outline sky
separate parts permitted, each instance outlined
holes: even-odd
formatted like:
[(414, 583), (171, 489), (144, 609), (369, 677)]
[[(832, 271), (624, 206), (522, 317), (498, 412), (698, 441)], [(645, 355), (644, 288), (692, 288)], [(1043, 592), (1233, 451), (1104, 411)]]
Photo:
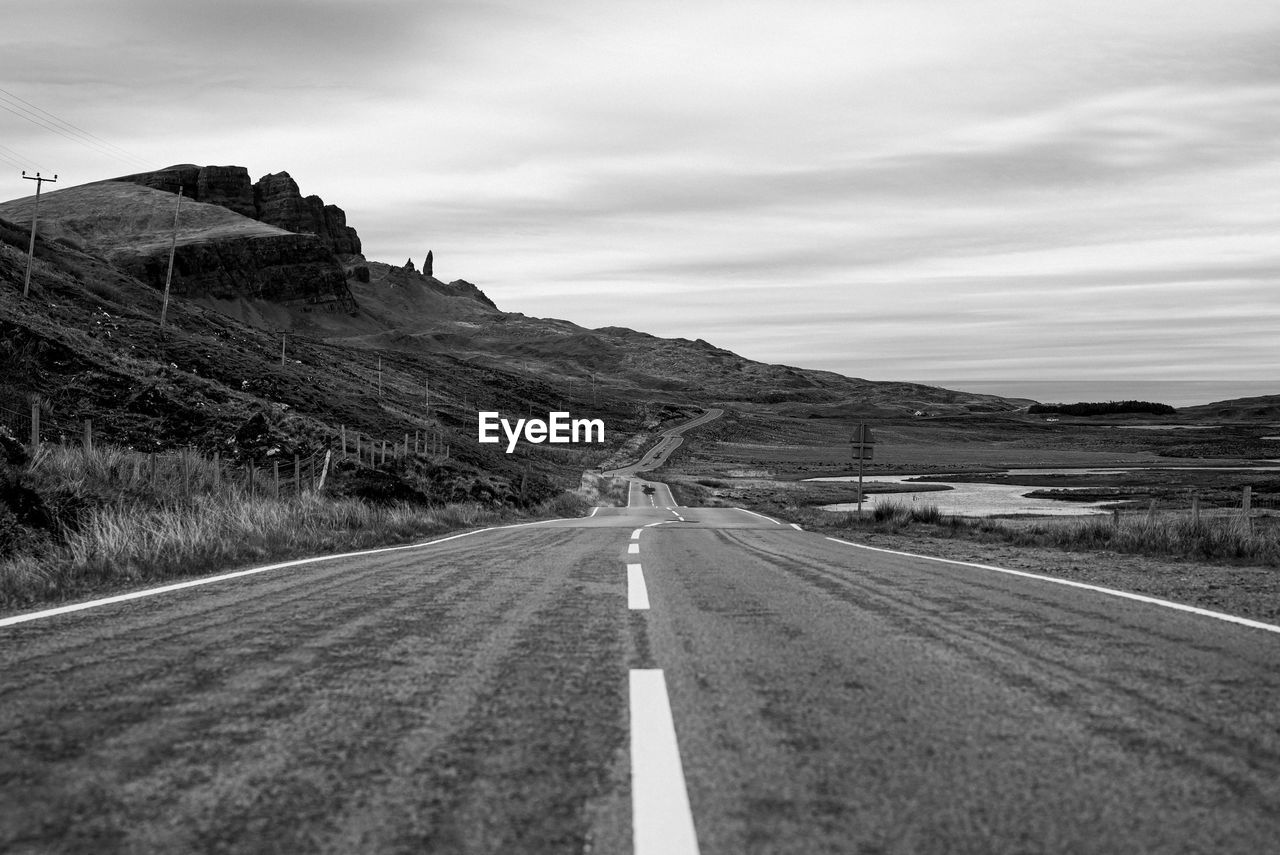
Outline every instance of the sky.
[(1182, 405), (1280, 391), (1280, 10), (1275, 0), (883, 0), (542, 0), (530, 2), (187, 0), (44, 1), (7, 7), (0, 37), (0, 200), (33, 193), (20, 169), (60, 175), (54, 189), (178, 163), (243, 165), (253, 177), (287, 170), (307, 193), (344, 208), (371, 259), (401, 264), (433, 252), (437, 277), (473, 281), (507, 311), (708, 341), (748, 357), (880, 380), (912, 380), (1049, 401), (1141, 398)]

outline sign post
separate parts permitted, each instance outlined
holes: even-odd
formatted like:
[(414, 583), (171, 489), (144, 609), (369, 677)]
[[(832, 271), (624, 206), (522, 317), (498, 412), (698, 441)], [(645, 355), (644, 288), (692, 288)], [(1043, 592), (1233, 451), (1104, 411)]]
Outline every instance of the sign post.
[(863, 423), (859, 423), (851, 440), (851, 448), (853, 456), (858, 462), (858, 516), (861, 520), (863, 500), (863, 461), (873, 459), (874, 441), (870, 427)]

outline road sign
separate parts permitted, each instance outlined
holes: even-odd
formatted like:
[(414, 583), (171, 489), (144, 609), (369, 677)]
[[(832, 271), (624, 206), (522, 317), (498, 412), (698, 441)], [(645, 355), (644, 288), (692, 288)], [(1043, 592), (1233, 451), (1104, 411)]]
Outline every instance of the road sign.
[(873, 459), (874, 441), (870, 427), (860, 422), (850, 440), (853, 459), (858, 460), (858, 517), (861, 518), (863, 501), (863, 461)]
[(862, 460), (873, 460), (874, 440), (870, 426), (863, 424), (859, 424), (850, 440), (853, 459)]

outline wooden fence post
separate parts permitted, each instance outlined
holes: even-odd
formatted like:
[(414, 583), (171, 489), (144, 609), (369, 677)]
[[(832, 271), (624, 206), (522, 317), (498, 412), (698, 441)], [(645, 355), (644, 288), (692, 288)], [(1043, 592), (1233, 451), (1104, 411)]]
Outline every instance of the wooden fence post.
[(1243, 519), (1246, 524), (1250, 523), (1252, 503), (1252, 490), (1251, 486), (1247, 485), (1243, 487), (1243, 491), (1241, 509), (1241, 514)]
[(293, 470), (294, 474), (293, 478), (295, 495), (301, 495), (300, 478), (300, 463), (299, 456), (295, 453)]
[(215, 450), (212, 457), (213, 483), (215, 489), (221, 486), (221, 478), (220, 457), (219, 452)]
[(324, 489), (331, 458), (331, 450), (326, 449), (324, 460), (316, 490), (317, 495), (322, 494)]
[(92, 452), (93, 448), (92, 429), (92, 419), (85, 419), (84, 424), (84, 434), (83, 445), (85, 453)]
[(40, 406), (38, 402), (31, 403), (31, 421), (30, 442), (31, 448), (38, 448), (40, 444)]
[(273, 461), (273, 474), (274, 494), (274, 498), (278, 500), (280, 495), (279, 459)]
[(386, 461), (387, 451), (387, 441), (382, 439), (381, 460), (381, 464), (385, 465)]
[(340, 430), (342, 454), (344, 458), (347, 456), (347, 445), (345, 425), (341, 425)]
[(155, 452), (150, 452), (150, 485), (154, 488), (157, 476), (157, 461)]
[(1200, 521), (1200, 502), (1198, 493), (1193, 493), (1191, 501), (1192, 524), (1199, 527)]

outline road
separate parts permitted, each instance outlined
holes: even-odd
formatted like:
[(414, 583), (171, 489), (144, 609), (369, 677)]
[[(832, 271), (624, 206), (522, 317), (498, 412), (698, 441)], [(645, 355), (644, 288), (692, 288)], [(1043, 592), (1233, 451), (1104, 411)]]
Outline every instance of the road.
[(689, 421), (661, 432), (658, 442), (633, 464), (603, 472), (607, 476), (634, 477), (637, 472), (654, 469), (663, 465), (669, 457), (683, 442), (683, 434), (723, 416), (723, 409), (711, 408)]
[(0, 627), (0, 851), (8, 852), (923, 853), (1255, 853), (1275, 850), (1280, 836), (1280, 632), (1022, 575), (862, 548), (734, 508), (675, 508), (668, 492), (634, 489), (629, 508), (600, 508), (587, 518), (486, 530), (415, 547), (289, 566)]

